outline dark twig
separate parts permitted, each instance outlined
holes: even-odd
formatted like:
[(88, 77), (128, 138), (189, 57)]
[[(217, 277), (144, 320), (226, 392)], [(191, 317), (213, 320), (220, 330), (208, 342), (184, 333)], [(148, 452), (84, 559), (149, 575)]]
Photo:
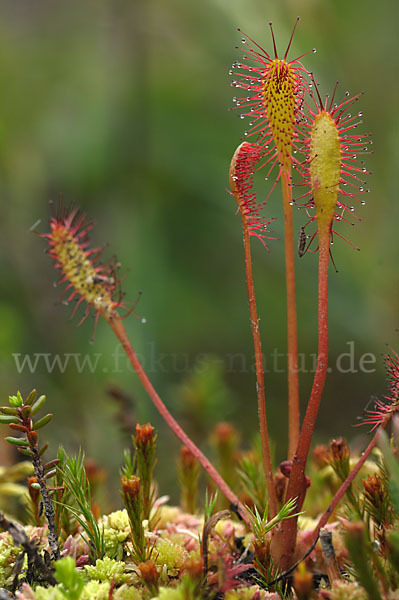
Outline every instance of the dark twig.
[[(0, 513), (0, 527), (9, 533), (12, 537), (15, 545), (23, 547), (23, 553), (27, 555), (28, 565), (27, 579), (29, 582), (38, 581), (46, 581), (52, 585), (57, 585), (57, 581), (54, 576), (52, 571), (46, 563), (38, 551), (37, 547), (33, 541), (31, 541), (22, 527), (16, 523), (7, 519), (4, 514)], [(14, 583), (15, 589), (18, 582), (16, 577)]]
[(56, 561), (60, 556), (60, 551), (58, 543), (57, 528), (56, 528), (54, 507), (47, 488), (44, 468), (37, 447), (31, 445), (30, 448), (32, 452), (32, 461), (37, 479), (40, 486), (43, 501), (44, 509), (48, 525), (48, 540), (51, 551), (54, 558)]
[(208, 539), (211, 531), (215, 526), (219, 520), (225, 519), (230, 517), (230, 513), (227, 509), (216, 513), (205, 522), (204, 524), (202, 536), (201, 550), (203, 562), (203, 570), (204, 578), (206, 578), (208, 570)]

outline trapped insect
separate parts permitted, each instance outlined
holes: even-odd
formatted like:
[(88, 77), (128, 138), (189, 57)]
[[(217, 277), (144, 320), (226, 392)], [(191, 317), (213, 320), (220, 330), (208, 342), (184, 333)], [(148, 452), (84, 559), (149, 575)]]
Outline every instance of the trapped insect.
[(299, 234), (297, 248), (299, 257), (300, 256), (301, 257), (305, 254), (306, 250), (306, 235), (305, 230), (303, 226), (301, 226)]

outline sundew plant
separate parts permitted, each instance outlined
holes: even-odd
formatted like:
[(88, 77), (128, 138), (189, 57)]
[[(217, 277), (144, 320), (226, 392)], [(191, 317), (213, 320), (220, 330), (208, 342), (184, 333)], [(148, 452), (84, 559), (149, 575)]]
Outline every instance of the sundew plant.
[[(131, 425), (126, 404), (120, 414), (130, 444), (121, 460), (119, 509), (103, 515), (95, 493), (104, 476), (100, 468), (86, 460), (82, 449), (73, 457), (60, 446), (55, 459), (43, 461), (48, 448), (41, 431), (56, 415), (37, 416), (47, 399), (33, 390), (26, 398), (17, 390), (0, 409), (0, 423), (12, 430), (4, 439), (26, 460), (27, 487), (23, 491), (10, 487), (8, 493), (23, 496), (23, 511), (11, 505), (0, 516), (0, 597), (24, 600), (68, 599), (125, 600), (260, 600), (269, 598), (394, 599), (399, 595), (399, 357), (392, 347), (384, 354), (388, 391), (364, 411), (361, 425), (370, 429), (371, 439), (361, 453), (352, 451), (343, 437), (311, 449), (328, 370), (330, 274), (334, 273), (333, 242), (347, 243), (347, 252), (359, 249), (341, 233), (340, 225), (357, 221), (369, 190), (363, 178), (370, 174), (366, 165), (372, 142), (361, 117), (362, 92), (351, 96), (334, 83), (329, 93), (323, 92), (311, 67), (313, 49), (299, 57), (291, 58), (293, 40), (299, 21), (299, 16), (283, 53), (279, 51), (271, 22), (271, 52), (240, 30), (240, 57), (231, 68), (235, 110), (247, 125), (231, 154), (228, 178), (230, 192), (222, 198), (240, 218), (243, 241), (243, 278), (245, 273), (255, 366), (253, 387), (245, 402), (245, 410), (258, 411), (260, 443), (249, 450), (240, 448), (239, 433), (228, 423), (213, 423), (212, 443), (216, 459), (212, 461), (178, 422), (154, 386), (134, 346), (131, 325), (138, 304), (125, 297), (121, 265), (116, 258), (107, 258), (107, 248), (92, 245), (89, 235), (93, 226), (85, 211), (62, 201), (52, 204), (48, 230), (37, 233), (59, 277), (55, 286), (63, 288), (58, 298), (71, 307), (71, 319), (81, 326), (91, 314), (94, 318), (92, 341), (97, 344), (96, 333), (106, 322), (121, 345), (134, 372), (157, 411), (181, 443), (179, 456), (170, 458), (171, 468), (177, 468), (181, 498), (180, 507), (171, 507), (156, 482), (157, 433), (151, 423)], [(269, 417), (271, 403), (264, 363), (267, 319), (259, 320), (252, 246), (257, 243), (262, 251), (283, 253), (287, 312), (281, 327), (287, 334), (287, 414), (288, 448), (279, 449), (286, 459), (276, 465)], [(295, 252), (305, 261), (317, 262), (317, 298), (309, 299), (317, 308), (317, 360), (311, 389), (299, 390), (296, 294)], [(279, 241), (273, 231), (272, 200), (281, 188), (284, 220), (284, 240)], [(303, 220), (298, 234), (294, 234), (292, 210), (298, 210)], [(11, 468), (2, 477), (11, 484), (15, 475)], [(300, 410), (300, 396), (306, 399), (303, 415)], [(205, 487), (201, 483), (201, 472), (206, 476)]]

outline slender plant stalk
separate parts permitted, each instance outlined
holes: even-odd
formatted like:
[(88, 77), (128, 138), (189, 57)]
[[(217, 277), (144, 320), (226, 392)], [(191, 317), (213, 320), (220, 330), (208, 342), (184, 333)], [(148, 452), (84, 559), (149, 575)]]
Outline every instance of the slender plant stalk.
[(260, 431), (263, 465), (268, 495), (269, 515), (272, 519), (277, 513), (277, 500), (274, 481), (267, 421), (266, 408), (263, 358), (261, 343), (253, 277), (250, 239), (251, 235), (256, 236), (267, 249), (264, 239), (267, 235), (269, 222), (262, 217), (259, 212), (263, 205), (258, 205), (256, 201), (256, 194), (252, 191), (253, 181), (252, 176), (255, 165), (263, 155), (259, 147), (244, 142), (236, 149), (231, 162), (229, 172), (229, 180), (231, 192), (238, 205), (242, 222), (246, 278), (250, 317), (250, 323), (252, 332), (254, 349), (256, 373), (256, 385), (259, 426)]
[[(319, 233), (318, 295), (318, 352), (317, 365), (310, 397), (299, 437), (299, 441), (294, 458), (286, 495), (286, 499), (297, 498), (296, 510), (300, 512), (306, 492), (305, 469), (313, 433), (317, 417), (327, 372), (328, 362), (328, 275), (330, 231), (324, 227)], [(297, 518), (291, 518), (284, 526), (284, 533), (280, 566), (285, 571), (290, 565), (295, 548), (297, 528)]]
[[(238, 512), (246, 523), (250, 524), (247, 510), (209, 461), (186, 434), (172, 416), (153, 387), (132, 347), (117, 309), (126, 309), (117, 276), (119, 265), (111, 261), (95, 266), (100, 254), (97, 249), (87, 249), (87, 235), (92, 226), (78, 210), (73, 208), (63, 211), (61, 205), (50, 221), (50, 233), (42, 234), (49, 242), (49, 253), (56, 263), (56, 268), (64, 272), (61, 281), (69, 281), (66, 291), (72, 289), (68, 302), (80, 295), (73, 312), (73, 316), (83, 301), (87, 304), (81, 323), (86, 319), (94, 306), (96, 310), (95, 327), (101, 315), (109, 323), (127, 355), (142, 384), (158, 411), (175, 434), (191, 452)], [(135, 305), (126, 312), (124, 317), (133, 312)], [(85, 240), (84, 246), (81, 240)]]
[[(336, 507), (353, 482), (355, 478), (373, 450), (377, 443), (380, 432), (380, 428), (379, 428), (360, 458), (346, 479), (339, 488), (330, 503), (327, 509), (322, 516), (321, 516), (313, 533), (312, 542), (318, 535), (320, 529), (324, 527), (328, 521)], [(389, 419), (380, 427), (385, 428)]]
[(266, 411), (263, 358), (259, 328), (259, 321), (257, 311), (253, 277), (251, 252), (250, 247), (250, 239), (246, 217), (242, 210), (240, 210), (242, 220), (246, 278), (248, 294), (249, 307), (251, 328), (252, 332), (255, 356), (256, 376), (257, 383), (256, 383), (258, 406), (258, 412), (261, 440), (262, 453), (269, 503), (269, 518), (273, 518), (277, 513), (277, 502), (274, 481), (266, 413)]
[(287, 318), (288, 356), (288, 459), (292, 460), (298, 444), (300, 424), (299, 397), (298, 366), (297, 316), (296, 307), (296, 295), (294, 261), (294, 249), (293, 226), (292, 207), (290, 203), (292, 202), (292, 188), (290, 184), (290, 166), (284, 168), (281, 177), (283, 199), (284, 217), (285, 266), (286, 274)]
[(364, 452), (346, 479), (339, 488), (333, 498), (328, 507), (319, 520), (313, 532), (310, 545), (311, 550), (318, 538), (320, 530), (326, 525), (336, 507), (352, 484), (362, 467), (370, 455), (375, 446), (376, 446), (381, 429), (385, 429), (391, 416), (390, 414), (381, 425), (381, 426), (377, 431)]
[[(287, 300), (288, 344), (288, 392), (289, 432), (288, 458), (292, 459), (297, 445), (300, 426), (299, 408), (297, 330), (294, 264), (294, 251), (291, 207), (292, 193), (290, 182), (292, 151), (297, 134), (297, 115), (301, 111), (307, 85), (305, 81), (308, 72), (298, 60), (287, 60), (296, 28), (299, 21), (299, 16), (295, 24), (284, 55), (279, 59), (272, 23), (270, 24), (274, 53), (274, 57), (243, 32), (244, 55), (241, 61), (233, 65), (233, 72), (238, 77), (231, 85), (245, 90), (245, 95), (250, 90), (252, 95), (234, 100), (240, 108), (242, 118), (249, 116), (251, 128), (244, 134), (251, 135), (259, 134), (260, 145), (265, 151), (268, 157), (264, 165), (268, 170), (267, 179), (277, 164), (278, 172), (281, 177), (285, 227), (285, 253)], [(268, 198), (277, 183), (277, 179), (269, 192)]]
[(115, 312), (112, 316), (104, 315), (120, 342), (131, 364), (150, 398), (160, 414), (177, 437), (191, 452), (209, 475), (220, 490), (239, 512), (243, 520), (248, 524), (250, 523), (248, 512), (241, 502), (205, 456), (186, 434), (168, 410), (157, 393), (152, 385), (132, 347), (121, 319)]

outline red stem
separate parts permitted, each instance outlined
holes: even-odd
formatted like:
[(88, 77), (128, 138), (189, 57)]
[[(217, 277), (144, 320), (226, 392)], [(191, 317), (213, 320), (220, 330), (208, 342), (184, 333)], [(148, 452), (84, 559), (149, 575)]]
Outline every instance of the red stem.
[(352, 483), (369, 456), (376, 445), (383, 429), (385, 429), (392, 416), (391, 412), (380, 425), (366, 449), (363, 453), (353, 469), (337, 491), (325, 513), (321, 516), (314, 531), (313, 540), (315, 539), (320, 529), (327, 523), (338, 503), (342, 498)]
[(277, 503), (270, 449), (270, 445), (267, 422), (266, 409), (264, 377), (263, 356), (261, 347), (261, 343), (253, 277), (251, 252), (250, 247), (250, 239), (246, 217), (243, 210), (240, 210), (242, 220), (246, 279), (247, 284), (250, 319), (255, 355), (257, 400), (258, 402), (258, 414), (261, 440), (262, 454), (268, 494), (269, 508), (269, 518), (273, 518), (277, 513)]
[[(337, 491), (324, 514), (321, 516), (315, 529), (313, 534), (312, 541), (316, 538), (321, 528), (323, 528), (328, 521), (337, 505), (351, 485), (357, 475), (376, 445), (380, 431), (380, 427), (372, 439), (353, 469)], [(385, 428), (388, 421), (386, 422), (381, 427)]]
[[(316, 370), (310, 397), (302, 426), (289, 480), (286, 496), (286, 500), (293, 498), (297, 498), (296, 510), (300, 511), (303, 503), (306, 491), (305, 474), (305, 468), (322, 395), (328, 367), (328, 274), (330, 233), (329, 229), (319, 231), (318, 297), (318, 354)], [(297, 517), (287, 520), (284, 524), (284, 532), (280, 568), (284, 570), (290, 567), (295, 549), (297, 528)]]
[(289, 415), (288, 424), (288, 459), (292, 460), (298, 444), (300, 424), (299, 397), (298, 366), (297, 316), (296, 309), (296, 295), (294, 261), (294, 249), (293, 226), (292, 207), (290, 203), (292, 202), (292, 187), (290, 184), (290, 167), (286, 167), (282, 173), (282, 186), (284, 217), (284, 232), (286, 279), (287, 311), (288, 360), (288, 411)]
[(136, 373), (147, 393), (160, 414), (177, 437), (191, 452), (202, 466), (220, 490), (232, 504), (236, 507), (244, 521), (248, 524), (250, 524), (248, 512), (241, 502), (205, 456), (186, 434), (168, 410), (155, 390), (150, 381), (136, 355), (132, 347), (121, 319), (116, 313), (111, 317), (104, 315), (120, 342)]

